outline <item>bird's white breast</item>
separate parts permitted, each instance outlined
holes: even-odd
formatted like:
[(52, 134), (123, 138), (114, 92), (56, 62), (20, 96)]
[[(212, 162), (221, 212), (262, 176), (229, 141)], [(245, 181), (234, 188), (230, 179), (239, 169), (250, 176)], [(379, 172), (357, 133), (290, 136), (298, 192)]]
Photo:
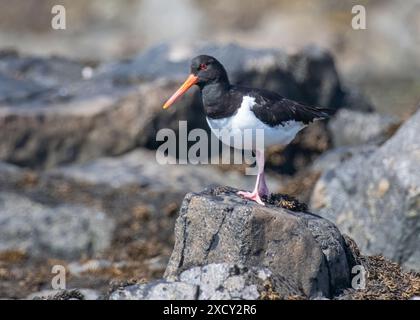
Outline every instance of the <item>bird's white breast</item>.
[[(235, 114), (228, 118), (216, 119), (207, 118), (207, 121), (213, 133), (224, 143), (233, 147), (237, 147), (232, 142), (242, 140), (242, 145), (241, 149), (254, 149), (259, 140), (255, 138), (260, 132), (264, 132), (264, 146), (257, 145), (256, 147), (259, 149), (276, 144), (287, 145), (293, 140), (298, 132), (306, 126), (301, 122), (291, 120), (280, 125), (273, 127), (268, 126), (257, 118), (251, 109), (256, 103), (254, 97), (244, 96), (240, 107)], [(251, 134), (252, 136), (252, 141), (248, 139)]]

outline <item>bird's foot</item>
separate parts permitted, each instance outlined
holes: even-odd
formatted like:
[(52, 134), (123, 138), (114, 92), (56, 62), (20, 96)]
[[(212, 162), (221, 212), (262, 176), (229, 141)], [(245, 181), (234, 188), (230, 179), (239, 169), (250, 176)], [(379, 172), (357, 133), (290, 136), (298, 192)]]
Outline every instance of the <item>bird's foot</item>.
[(261, 205), (265, 205), (260, 196), (258, 192), (255, 191), (253, 192), (240, 191), (236, 193), (238, 194), (238, 195), (246, 199), (254, 201)]

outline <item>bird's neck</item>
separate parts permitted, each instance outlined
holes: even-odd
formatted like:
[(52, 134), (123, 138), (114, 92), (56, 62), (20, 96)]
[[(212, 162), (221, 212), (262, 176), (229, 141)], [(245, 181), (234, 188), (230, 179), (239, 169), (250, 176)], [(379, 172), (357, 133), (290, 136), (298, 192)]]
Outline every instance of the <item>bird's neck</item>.
[(226, 105), (229, 100), (229, 95), (230, 85), (228, 81), (222, 82), (212, 83), (205, 85), (201, 90), (203, 104), (205, 113), (207, 117), (214, 118), (220, 118), (226, 116), (229, 111), (230, 110), (226, 110)]

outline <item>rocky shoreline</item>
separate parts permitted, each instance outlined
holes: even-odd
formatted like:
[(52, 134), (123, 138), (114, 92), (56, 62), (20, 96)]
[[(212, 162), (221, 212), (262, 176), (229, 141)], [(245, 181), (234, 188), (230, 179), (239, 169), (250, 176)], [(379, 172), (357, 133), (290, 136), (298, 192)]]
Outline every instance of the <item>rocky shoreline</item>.
[[(36, 298), (73, 299), (230, 298), (276, 299), (410, 299), (419, 295), (420, 241), (419, 130), (420, 110), (405, 120), (381, 114), (356, 90), (345, 86), (341, 81), (331, 54), (314, 46), (289, 55), (280, 50), (243, 48), (235, 45), (192, 47), (182, 55), (169, 45), (161, 45), (128, 60), (93, 64), (59, 57), (29, 57), (8, 50), (0, 53), (0, 226), (0, 298), (13, 299)], [(268, 150), (269, 185), (274, 192), (264, 209), (235, 196), (232, 188), (248, 188), (254, 179), (243, 174), (243, 166), (216, 166), (172, 165), (166, 169), (155, 162), (156, 132), (163, 127), (177, 131), (179, 121), (188, 121), (188, 129), (207, 129), (197, 92), (187, 95), (176, 108), (167, 113), (160, 112), (162, 103), (183, 79), (189, 56), (202, 51), (218, 56), (229, 67), (233, 82), (269, 89), (299, 101), (333, 108), (337, 112), (329, 122), (319, 122), (303, 131), (285, 150)], [(66, 268), (67, 291), (51, 291), (52, 268), (56, 264)], [(363, 265), (367, 271), (366, 290), (350, 289), (353, 265)]]

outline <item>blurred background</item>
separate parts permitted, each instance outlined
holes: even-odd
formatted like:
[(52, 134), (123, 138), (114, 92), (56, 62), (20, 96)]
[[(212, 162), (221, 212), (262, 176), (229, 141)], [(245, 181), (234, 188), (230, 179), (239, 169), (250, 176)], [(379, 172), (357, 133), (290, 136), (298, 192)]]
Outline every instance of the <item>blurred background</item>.
[[(0, 0), (0, 298), (28, 298), (51, 295), (52, 265), (64, 265), (67, 271), (67, 288), (80, 288), (88, 298), (102, 297), (117, 285), (139, 282), (162, 277), (174, 243), (173, 226), (186, 192), (197, 192), (210, 185), (225, 185), (250, 189), (254, 182), (254, 176), (244, 176), (244, 166), (159, 166), (155, 158), (157, 130), (165, 128), (177, 129), (179, 120), (187, 120), (189, 129), (200, 128), (208, 130), (197, 90), (192, 90), (171, 109), (163, 113), (161, 106), (187, 76), (190, 58), (199, 53), (213, 54), (225, 65), (233, 82), (272, 90), (304, 103), (333, 108), (337, 112), (329, 122), (318, 122), (304, 130), (287, 148), (275, 147), (268, 151), (267, 168), (271, 190), (291, 195), (308, 204), (315, 214), (332, 204), (325, 215), (356, 240), (364, 254), (382, 254), (407, 268), (420, 270), (420, 252), (418, 246), (420, 200), (414, 190), (420, 187), (414, 174), (420, 152), (412, 134), (388, 146), (409, 146), (407, 150), (382, 150), (400, 127), (417, 110), (420, 97), (420, 0), (305, 1), (261, 0), (118, 0)], [(352, 7), (357, 4), (365, 6), (367, 14), (367, 30), (352, 30)], [(66, 30), (53, 30), (51, 9), (56, 3), (66, 7)], [(385, 156), (408, 172), (399, 180), (380, 164)], [(381, 161), (367, 165), (368, 161), (347, 162), (377, 155)], [(333, 178), (344, 173), (343, 183), (335, 184)], [(378, 182), (379, 192), (366, 188)], [(410, 221), (401, 206), (412, 213)], [(417, 131), (419, 122), (410, 122)], [(382, 197), (389, 189), (392, 194)]]
[[(42, 0), (12, 1), (0, 0), (0, 43), (2, 47), (13, 47), (23, 52), (37, 54), (59, 54), (67, 57), (106, 60), (126, 58), (154, 45), (165, 42), (195, 43), (205, 41), (215, 41), (221, 43), (235, 42), (246, 46), (280, 48), (292, 51), (310, 43), (316, 44), (333, 52), (338, 68), (344, 79), (363, 88), (378, 108), (390, 112), (401, 112), (415, 103), (420, 87), (419, 73), (420, 67), (420, 2), (416, 0), (399, 1), (389, 0), (333, 1), (311, 1), (299, 0), (291, 2), (279, 0), (245, 1), (233, 0), (229, 1), (185, 0), (172, 1), (160, 0), (96, 0), (88, 1), (70, 0), (66, 1)], [(52, 30), (50, 24), (50, 9), (55, 4), (63, 4), (67, 10), (67, 30), (63, 33)], [(363, 4), (367, 10), (367, 30), (354, 31), (350, 26), (352, 16), (351, 7), (356, 4)]]

